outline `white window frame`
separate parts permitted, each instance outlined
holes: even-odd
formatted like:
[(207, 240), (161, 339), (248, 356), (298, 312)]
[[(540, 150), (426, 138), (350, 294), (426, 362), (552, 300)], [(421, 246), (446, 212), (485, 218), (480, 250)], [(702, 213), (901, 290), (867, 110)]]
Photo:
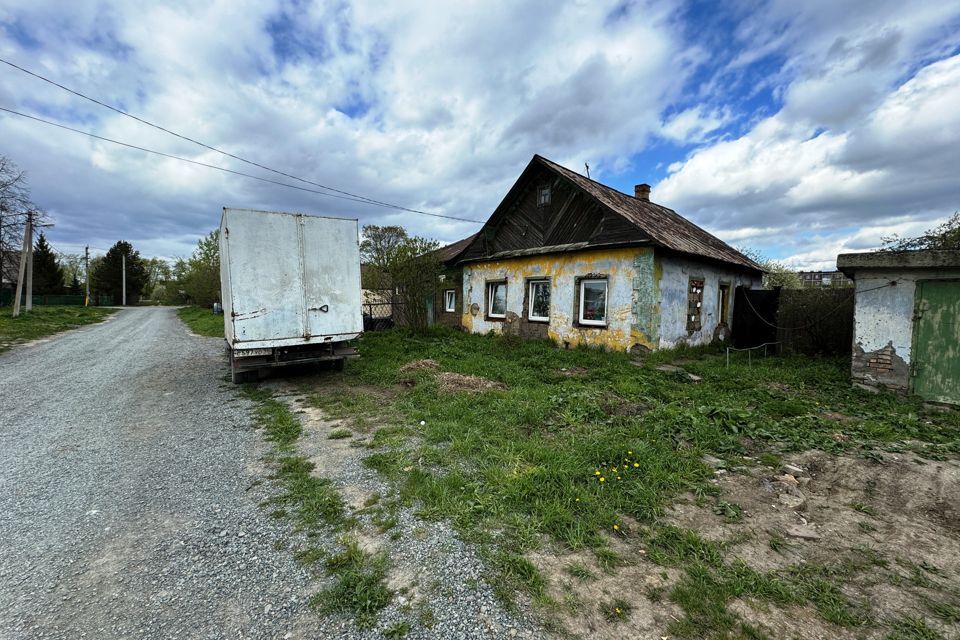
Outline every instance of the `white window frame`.
[(444, 292), (444, 312), (455, 312), (456, 300), (456, 293), (455, 289), (445, 289)]
[[(487, 306), (486, 313), (487, 317), (492, 318), (505, 318), (507, 310), (508, 294), (506, 281), (496, 281), (486, 283), (486, 302)], [(493, 312), (493, 296), (496, 286), (504, 286), (504, 311), (501, 315)]]
[[(549, 322), (550, 318), (548, 309), (548, 316), (535, 316), (533, 310), (534, 295), (533, 291), (535, 286), (544, 285), (548, 288), (548, 293), (552, 294), (551, 283), (549, 279), (537, 279), (528, 281), (528, 321)], [(550, 304), (552, 305), (552, 295), (551, 296), (551, 300)]]
[[(607, 279), (581, 279), (579, 285), (579, 304), (578, 323), (587, 326), (607, 326), (609, 314), (609, 283)], [(605, 312), (603, 321), (588, 319), (584, 319), (584, 315), (585, 289), (587, 284), (604, 284), (604, 306)]]

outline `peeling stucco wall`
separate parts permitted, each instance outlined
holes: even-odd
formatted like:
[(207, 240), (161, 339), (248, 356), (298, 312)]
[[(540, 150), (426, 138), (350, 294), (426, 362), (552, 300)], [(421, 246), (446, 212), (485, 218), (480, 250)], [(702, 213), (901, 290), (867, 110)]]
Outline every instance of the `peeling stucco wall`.
[[(917, 274), (878, 272), (857, 272), (855, 281), (854, 360), (857, 360), (857, 352), (870, 355), (889, 346), (909, 366), (911, 356), (914, 303)], [(898, 281), (895, 286), (884, 286), (893, 281)]]
[[(562, 346), (594, 345), (616, 350), (629, 350), (633, 344), (633, 314), (637, 269), (635, 261), (653, 264), (653, 250), (649, 248), (627, 248), (534, 256), (471, 264), (464, 266), (462, 325), (466, 330), (479, 333), (504, 331), (504, 322), (485, 319), (485, 294), (487, 281), (507, 280), (507, 312), (519, 315), (523, 314), (526, 283), (528, 278), (547, 277), (551, 280), (550, 320), (545, 334)], [(605, 275), (608, 279), (608, 324), (605, 328), (574, 326), (577, 317), (576, 300), (577, 279), (590, 275)]]
[[(718, 325), (719, 287), (721, 283), (730, 283), (730, 293), (727, 323), (732, 322), (736, 286), (761, 287), (761, 278), (706, 263), (670, 255), (663, 255), (658, 258), (661, 274), (658, 285), (660, 312), (658, 347), (663, 348), (674, 347), (684, 343), (694, 345), (711, 343)], [(704, 279), (703, 303), (701, 315), (701, 327), (699, 331), (687, 332), (688, 289), (690, 277)]]
[[(734, 291), (738, 285), (760, 286), (759, 278), (708, 264), (658, 253), (652, 248), (645, 247), (523, 257), (491, 262), (470, 264), (464, 267), (462, 325), (466, 330), (481, 333), (505, 331), (527, 337), (549, 337), (562, 346), (592, 345), (617, 350), (652, 350), (682, 343), (703, 344), (712, 341), (718, 321), (719, 284), (730, 283), (728, 324), (733, 315)], [(588, 275), (605, 275), (608, 279), (608, 326), (604, 328), (577, 326), (577, 280)], [(524, 302), (528, 278), (547, 277), (551, 279), (551, 307), (549, 325), (526, 325)], [(687, 289), (691, 275), (705, 279), (701, 330), (689, 333), (686, 327)], [(507, 320), (487, 319), (485, 300), (486, 282), (507, 280)]]
[(857, 270), (855, 274), (855, 296), (853, 352), (851, 367), (851, 377), (855, 383), (876, 387), (883, 387), (904, 392), (909, 389), (912, 355), (916, 285), (918, 280), (929, 280), (955, 278), (959, 275), (956, 270), (918, 269), (900, 271), (887, 269), (883, 270)]

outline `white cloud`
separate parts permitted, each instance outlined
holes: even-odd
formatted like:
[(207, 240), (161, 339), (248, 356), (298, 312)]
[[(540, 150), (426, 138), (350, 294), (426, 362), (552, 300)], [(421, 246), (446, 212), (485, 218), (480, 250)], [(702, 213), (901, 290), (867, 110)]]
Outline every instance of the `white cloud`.
[[(618, 20), (609, 19), (618, 2), (506, 5), (475, 2), (378, 3), (182, 2), (144, 7), (129, 3), (39, 1), (23, 7), (0, 9), (3, 22), (20, 24), (41, 45), (30, 53), (10, 40), (0, 43), (1, 55), (149, 119), (230, 151), (317, 181), (410, 207), (484, 220), (534, 152), (580, 166), (584, 160), (622, 164), (656, 131), (662, 110), (677, 96), (696, 61), (676, 31), (670, 4), (637, 5)], [(83, 233), (104, 244), (121, 237), (137, 240), (149, 253), (182, 254), (191, 249), (182, 239), (217, 226), (220, 205), (231, 204), (360, 216), (362, 222), (402, 222), (414, 232), (450, 241), (474, 232), (478, 225), (398, 213), (246, 181), (99, 143), (6, 116), (0, 119), (5, 152), (30, 172), (34, 198), (62, 221), (52, 239), (82, 243)], [(103, 110), (7, 68), (0, 73), (0, 93), (23, 112), (52, 114), (54, 120), (82, 118), (80, 129), (244, 171), (252, 169)], [(280, 25), (284, 32), (271, 34), (269, 24)]]
[(698, 105), (675, 114), (661, 125), (660, 135), (679, 142), (698, 143), (703, 142), (709, 135), (730, 122), (732, 115), (728, 109), (718, 109), (710, 110), (703, 105)]
[[(717, 53), (690, 41), (681, 9), (673, 2), (484, 3), (480, 2), (304, 2), (236, 0), (156, 3), (35, 1), (0, 7), (0, 24), (20, 26), (36, 44), (0, 39), (0, 55), (159, 123), (243, 156), (328, 184), (406, 206), (480, 220), (493, 209), (534, 152), (579, 169), (587, 159), (597, 175), (627, 172), (636, 154), (660, 139), (705, 146), (684, 160), (661, 158), (671, 173), (653, 194), (729, 240), (779, 245), (782, 255), (806, 252), (801, 232), (813, 229), (824, 238), (901, 215), (932, 221), (958, 193), (946, 167), (958, 164), (957, 69), (937, 61), (956, 45), (955, 8), (939, 3), (769, 1), (745, 14), (729, 46), (741, 54), (699, 89), (693, 81)], [(57, 217), (52, 242), (108, 246), (121, 237), (132, 240), (146, 254), (174, 255), (190, 252), (194, 239), (217, 225), (223, 204), (359, 216), (362, 223), (402, 223), (414, 232), (451, 242), (476, 230), (477, 225), (386, 210), (227, 176), (3, 116), (0, 120), (1, 151), (29, 171), (35, 199)], [(0, 67), (0, 101), (12, 107), (137, 144), (275, 178), (92, 105), (10, 69)], [(783, 98), (782, 108), (769, 118), (739, 111), (728, 88), (751, 60), (783, 59), (760, 84)], [(730, 140), (725, 127), (757, 120), (745, 135)]]

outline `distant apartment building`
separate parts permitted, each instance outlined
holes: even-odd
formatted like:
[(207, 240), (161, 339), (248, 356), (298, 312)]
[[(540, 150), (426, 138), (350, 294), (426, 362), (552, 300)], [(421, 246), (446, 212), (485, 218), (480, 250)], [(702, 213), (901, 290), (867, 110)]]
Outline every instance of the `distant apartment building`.
[(801, 280), (803, 288), (836, 287), (852, 287), (854, 282), (839, 271), (800, 271), (798, 274)]

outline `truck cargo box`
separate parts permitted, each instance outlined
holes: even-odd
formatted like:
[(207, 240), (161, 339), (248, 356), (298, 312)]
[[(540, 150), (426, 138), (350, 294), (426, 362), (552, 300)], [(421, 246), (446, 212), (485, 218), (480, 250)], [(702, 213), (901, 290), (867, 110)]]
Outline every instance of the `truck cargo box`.
[(235, 370), (271, 366), (312, 358), (311, 354), (327, 354), (335, 359), (340, 345), (359, 336), (362, 330), (359, 241), (357, 220), (299, 214), (223, 208), (220, 230), (221, 290), (226, 338)]

